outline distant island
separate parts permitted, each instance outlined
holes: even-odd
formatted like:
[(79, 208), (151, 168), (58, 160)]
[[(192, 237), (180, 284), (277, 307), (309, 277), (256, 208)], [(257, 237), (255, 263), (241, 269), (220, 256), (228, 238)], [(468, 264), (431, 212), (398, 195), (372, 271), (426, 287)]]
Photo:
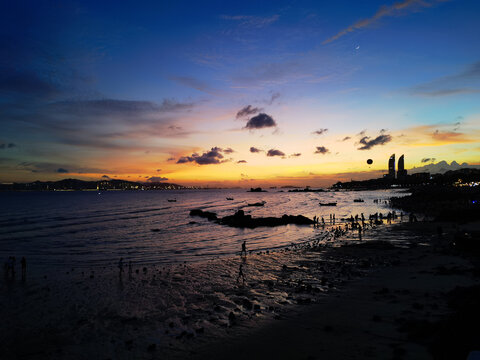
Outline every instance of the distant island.
[(38, 181), (27, 183), (20, 183), (0, 184), (0, 191), (96, 191), (119, 190), (172, 190), (193, 189), (193, 187), (186, 187), (178, 184), (158, 182), (147, 183), (133, 182), (124, 180), (116, 179), (93, 181), (87, 181), (76, 179), (65, 179), (58, 181), (45, 181), (47, 182)]

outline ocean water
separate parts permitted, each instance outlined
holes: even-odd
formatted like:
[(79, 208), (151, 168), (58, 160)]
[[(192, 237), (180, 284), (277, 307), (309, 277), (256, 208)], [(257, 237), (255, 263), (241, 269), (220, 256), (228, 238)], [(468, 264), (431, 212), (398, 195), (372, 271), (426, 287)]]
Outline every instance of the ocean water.
[[(392, 196), (405, 195), (397, 190), (349, 192), (299, 193), (280, 192), (276, 189), (261, 193), (251, 193), (241, 189), (230, 190), (134, 191), (80, 192), (0, 192), (0, 260), (14, 254), (18, 260), (24, 255), (31, 264), (50, 266), (102, 266), (114, 264), (121, 257), (136, 264), (154, 264), (198, 261), (238, 253), (243, 241), (247, 241), (247, 249), (258, 251), (277, 248), (309, 240), (323, 230), (308, 226), (289, 225), (271, 228), (241, 229), (219, 225), (202, 218), (189, 216), (189, 210), (196, 208), (215, 212), (221, 217), (232, 214), (240, 208), (254, 217), (292, 215), (323, 216), (328, 226), (330, 214), (335, 214), (337, 224), (342, 223), (341, 219), (356, 214), (386, 213), (392, 209), (384, 202)], [(247, 203), (267, 201), (264, 207), (247, 207)], [(337, 207), (321, 207), (318, 202), (337, 202)], [(352, 202), (357, 197), (366, 201), (362, 203)], [(374, 199), (380, 199), (380, 203), (374, 203)], [(235, 200), (225, 200), (231, 196)], [(167, 200), (176, 199), (176, 203)]]

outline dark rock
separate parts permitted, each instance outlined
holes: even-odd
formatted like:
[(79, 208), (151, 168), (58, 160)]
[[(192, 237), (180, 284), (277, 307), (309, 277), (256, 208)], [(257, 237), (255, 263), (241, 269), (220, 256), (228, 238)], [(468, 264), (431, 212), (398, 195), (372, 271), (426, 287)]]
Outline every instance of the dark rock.
[(252, 310), (253, 308), (253, 304), (250, 300), (246, 299), (244, 299), (242, 303), (243, 306), (248, 310)]
[(218, 220), (219, 224), (227, 225), (232, 227), (249, 228), (254, 228), (262, 226), (272, 227), (286, 225), (290, 224), (301, 225), (309, 225), (314, 223), (313, 220), (301, 215), (294, 216), (292, 215), (284, 215), (280, 218), (273, 217), (257, 218), (252, 218), (251, 215), (245, 215), (243, 210), (240, 210), (233, 215), (224, 217)]
[(210, 221), (218, 219), (216, 213), (205, 211), (204, 211), (200, 209), (194, 209), (190, 211), (190, 216), (197, 216), (201, 217), (206, 218)]

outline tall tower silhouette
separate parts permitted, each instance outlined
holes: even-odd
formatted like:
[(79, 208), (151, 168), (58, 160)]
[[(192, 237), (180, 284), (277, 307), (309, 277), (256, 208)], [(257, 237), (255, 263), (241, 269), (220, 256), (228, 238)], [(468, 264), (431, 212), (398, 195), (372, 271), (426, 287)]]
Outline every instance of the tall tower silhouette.
[(388, 166), (388, 177), (392, 179), (395, 179), (395, 154), (392, 154), (389, 159)]
[(407, 174), (407, 170), (405, 170), (404, 165), (404, 155), (402, 154), (398, 160), (398, 165), (397, 178), (401, 178), (406, 176)]

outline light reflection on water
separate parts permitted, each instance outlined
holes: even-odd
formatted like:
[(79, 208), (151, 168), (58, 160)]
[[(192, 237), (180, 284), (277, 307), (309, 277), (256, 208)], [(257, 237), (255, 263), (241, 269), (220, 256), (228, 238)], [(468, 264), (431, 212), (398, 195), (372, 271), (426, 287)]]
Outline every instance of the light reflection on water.
[[(311, 226), (283, 226), (272, 228), (241, 229), (218, 225), (202, 218), (189, 216), (189, 210), (196, 208), (215, 212), (221, 217), (232, 214), (240, 208), (255, 217), (268, 216), (281, 216), (285, 214), (324, 217), (327, 224), (331, 213), (335, 213), (337, 224), (344, 217), (362, 213), (366, 216), (377, 211), (385, 213), (392, 209), (382, 201), (394, 196), (404, 195), (393, 190), (381, 191), (306, 193), (280, 192), (276, 190), (260, 193), (251, 193), (239, 189), (233, 190), (150, 191), (72, 192), (22, 192), (0, 193), (2, 206), (0, 210), (0, 259), (13, 255), (26, 257), (37, 264), (60, 265), (103, 265), (112, 263), (121, 256), (136, 263), (164, 263), (202, 260), (218, 256), (234, 254), (240, 250), (241, 243), (246, 239), (249, 251), (273, 248), (307, 240), (322, 231)], [(247, 203), (263, 201), (267, 201), (264, 207), (245, 207)], [(337, 202), (337, 207), (320, 207), (318, 202)], [(362, 203), (352, 202), (357, 197), (366, 201)], [(380, 203), (373, 203), (374, 199), (381, 199)], [(231, 196), (235, 200), (225, 200)], [(166, 201), (175, 198), (176, 202)]]

